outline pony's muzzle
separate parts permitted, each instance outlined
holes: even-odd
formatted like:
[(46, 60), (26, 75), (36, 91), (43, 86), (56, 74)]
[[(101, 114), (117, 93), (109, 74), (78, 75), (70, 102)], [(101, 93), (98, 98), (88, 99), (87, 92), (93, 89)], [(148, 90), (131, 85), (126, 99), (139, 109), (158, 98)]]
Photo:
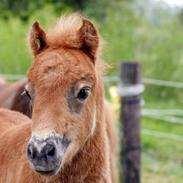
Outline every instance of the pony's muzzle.
[(27, 156), (32, 168), (37, 172), (43, 175), (51, 176), (52, 175), (56, 174), (61, 165), (62, 160), (66, 150), (70, 143), (70, 142), (71, 141), (64, 137), (56, 136), (49, 137), (43, 140), (41, 140), (37, 138), (35, 136), (30, 139), (30, 140), (27, 147)]

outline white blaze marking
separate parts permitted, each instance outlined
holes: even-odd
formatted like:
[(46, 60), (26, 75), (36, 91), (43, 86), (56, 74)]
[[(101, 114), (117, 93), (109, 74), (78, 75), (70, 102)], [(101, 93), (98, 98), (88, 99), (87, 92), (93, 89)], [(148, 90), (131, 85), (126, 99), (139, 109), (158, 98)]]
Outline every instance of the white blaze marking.
[(96, 127), (96, 105), (95, 107), (93, 117), (92, 127), (91, 131), (91, 135), (93, 135)]

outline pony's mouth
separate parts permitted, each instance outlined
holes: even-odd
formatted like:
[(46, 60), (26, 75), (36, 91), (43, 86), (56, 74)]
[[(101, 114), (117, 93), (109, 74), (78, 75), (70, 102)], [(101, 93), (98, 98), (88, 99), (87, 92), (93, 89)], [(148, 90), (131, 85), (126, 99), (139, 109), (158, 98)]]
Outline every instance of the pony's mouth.
[(36, 170), (36, 172), (44, 176), (52, 176), (56, 174), (57, 170), (45, 171)]

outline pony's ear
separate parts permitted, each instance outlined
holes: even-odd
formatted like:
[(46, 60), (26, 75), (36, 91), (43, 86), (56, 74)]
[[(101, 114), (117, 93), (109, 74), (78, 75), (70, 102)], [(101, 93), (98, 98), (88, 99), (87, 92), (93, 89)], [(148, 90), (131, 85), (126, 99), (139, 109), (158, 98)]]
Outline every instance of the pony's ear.
[(38, 54), (47, 46), (46, 41), (46, 35), (44, 31), (40, 26), (38, 22), (37, 21), (32, 25), (32, 29), (30, 33), (29, 42), (31, 48), (34, 55), (37, 55)]
[(95, 60), (96, 56), (97, 56), (97, 52), (99, 45), (99, 36), (96, 29), (93, 24), (93, 23), (86, 19), (83, 19), (83, 23), (79, 31), (81, 38), (82, 44), (81, 49), (93, 59)]

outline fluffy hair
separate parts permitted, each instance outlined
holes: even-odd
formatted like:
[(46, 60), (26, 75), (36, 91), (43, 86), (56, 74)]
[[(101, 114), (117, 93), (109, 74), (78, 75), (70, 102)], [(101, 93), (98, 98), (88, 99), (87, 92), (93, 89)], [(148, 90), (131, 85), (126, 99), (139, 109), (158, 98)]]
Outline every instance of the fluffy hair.
[(80, 27), (81, 29), (82, 23), (82, 19), (80, 15), (78, 14), (72, 14), (68, 16), (65, 15), (60, 17), (60, 19), (59, 19), (54, 27), (48, 31), (47, 36), (47, 40), (50, 45), (65, 45), (70, 46), (71, 44), (69, 43), (72, 43), (73, 47), (77, 47), (76, 48), (80, 46), (80, 40), (77, 38), (80, 37), (78, 34)]

